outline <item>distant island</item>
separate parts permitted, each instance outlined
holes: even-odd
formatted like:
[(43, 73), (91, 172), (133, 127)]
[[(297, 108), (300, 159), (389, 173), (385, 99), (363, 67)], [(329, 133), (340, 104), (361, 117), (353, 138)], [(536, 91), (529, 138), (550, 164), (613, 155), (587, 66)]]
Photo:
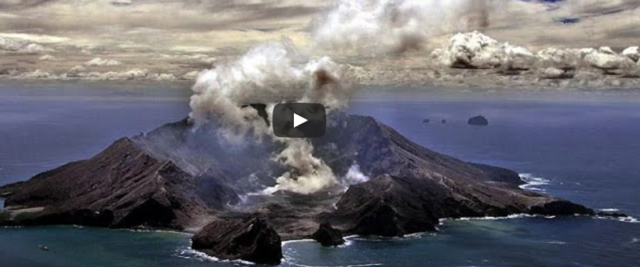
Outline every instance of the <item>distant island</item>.
[(489, 125), (489, 121), (483, 116), (482, 115), (478, 115), (478, 116), (473, 117), (468, 120), (468, 124), (470, 125), (479, 126), (487, 126)]

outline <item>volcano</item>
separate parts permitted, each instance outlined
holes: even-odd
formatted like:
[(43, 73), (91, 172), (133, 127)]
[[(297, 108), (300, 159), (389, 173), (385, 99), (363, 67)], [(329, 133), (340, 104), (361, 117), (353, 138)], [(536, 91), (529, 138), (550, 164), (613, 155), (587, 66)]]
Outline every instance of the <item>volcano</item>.
[(0, 221), (4, 225), (50, 225), (69, 224), (116, 228), (170, 229), (185, 231), (197, 231), (212, 221), (257, 215), (269, 223), (284, 240), (308, 237), (315, 232), (320, 224), (327, 223), (347, 234), (401, 236), (412, 233), (435, 230), (440, 218), (507, 216), (511, 214), (570, 215), (578, 214), (593, 215), (593, 210), (577, 204), (518, 188), (523, 183), (516, 172), (498, 167), (469, 163), (424, 148), (407, 139), (393, 129), (371, 117), (336, 113), (329, 117), (326, 136), (309, 140), (314, 146), (314, 155), (331, 167), (336, 177), (345, 177), (352, 166), (359, 166), (360, 171), (370, 179), (351, 185), (342, 178), (334, 187), (312, 194), (300, 194), (286, 191), (264, 194), (264, 189), (276, 185), (275, 178), (287, 171), (273, 159), (273, 154), (283, 149), (281, 144), (267, 140), (248, 139), (240, 144), (231, 144), (219, 137), (218, 128), (214, 124), (194, 125), (187, 119), (165, 125), (145, 134), (120, 139), (92, 158), (71, 163), (37, 175), (27, 181), (0, 187), (0, 195), (6, 198), (6, 207)]

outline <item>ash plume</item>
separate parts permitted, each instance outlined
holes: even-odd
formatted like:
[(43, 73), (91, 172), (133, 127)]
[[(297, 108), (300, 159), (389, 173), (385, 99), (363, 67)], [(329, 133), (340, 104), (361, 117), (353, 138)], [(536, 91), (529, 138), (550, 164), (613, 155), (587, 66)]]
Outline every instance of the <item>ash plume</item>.
[[(269, 124), (256, 110), (245, 106), (257, 103), (266, 104), (267, 117), (271, 118), (275, 104), (285, 102), (303, 102), (322, 103), (330, 113), (348, 106), (353, 90), (350, 68), (336, 63), (329, 57), (312, 57), (298, 49), (287, 39), (263, 43), (254, 47), (237, 60), (216, 65), (213, 69), (200, 73), (194, 86), (190, 104), (192, 111), (189, 116), (197, 125), (213, 121), (221, 127), (219, 135), (232, 144), (240, 144), (248, 137), (284, 144), (284, 149), (271, 159), (285, 167), (286, 172), (275, 178), (276, 185), (263, 191), (270, 194), (281, 189), (303, 194), (310, 194), (339, 184), (335, 174), (327, 164), (313, 155), (314, 147), (308, 140), (279, 138), (274, 136)], [(316, 52), (320, 47), (370, 49), (376, 53), (396, 53), (419, 48), (431, 36), (455, 29), (461, 29), (474, 22), (469, 14), (471, 10), (486, 9), (484, 0), (423, 1), (411, 0), (339, 0), (333, 9), (316, 21), (312, 31), (313, 43), (309, 49)], [(480, 12), (480, 17), (486, 16), (484, 12)]]
[(316, 192), (337, 183), (336, 177), (330, 167), (321, 160), (313, 156), (313, 146), (308, 140), (280, 138), (274, 136), (269, 124), (261, 117), (255, 109), (242, 107), (254, 103), (262, 103), (267, 105), (267, 117), (271, 118), (275, 104), (286, 102), (311, 102), (324, 104), (328, 112), (347, 107), (354, 89), (349, 82), (348, 68), (335, 63), (328, 57), (310, 57), (301, 52), (286, 40), (267, 42), (250, 49), (246, 54), (235, 61), (218, 65), (213, 69), (200, 73), (194, 86), (190, 104), (192, 111), (189, 116), (196, 125), (212, 122), (219, 124), (221, 136), (232, 143), (240, 143), (247, 137), (254, 137), (261, 140), (265, 137), (271, 141), (283, 144), (284, 148), (280, 153), (274, 156), (273, 160), (279, 163), (289, 171), (276, 178), (277, 185), (265, 191), (272, 192), (279, 190), (286, 190), (304, 194)]
[(337, 184), (337, 180), (331, 168), (320, 159), (313, 156), (313, 146), (307, 139), (278, 139), (278, 141), (284, 143), (286, 146), (282, 152), (276, 156), (275, 160), (292, 169), (276, 179), (277, 185), (265, 190), (266, 193), (271, 193), (280, 190), (292, 191), (297, 193), (306, 194), (313, 193)]

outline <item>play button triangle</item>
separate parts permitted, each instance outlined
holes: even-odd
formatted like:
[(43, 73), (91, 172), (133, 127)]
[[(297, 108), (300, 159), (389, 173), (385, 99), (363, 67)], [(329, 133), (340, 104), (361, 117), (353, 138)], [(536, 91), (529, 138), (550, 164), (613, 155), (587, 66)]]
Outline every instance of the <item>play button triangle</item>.
[(296, 128), (301, 125), (307, 122), (308, 120), (305, 118), (295, 113), (293, 113), (293, 127)]

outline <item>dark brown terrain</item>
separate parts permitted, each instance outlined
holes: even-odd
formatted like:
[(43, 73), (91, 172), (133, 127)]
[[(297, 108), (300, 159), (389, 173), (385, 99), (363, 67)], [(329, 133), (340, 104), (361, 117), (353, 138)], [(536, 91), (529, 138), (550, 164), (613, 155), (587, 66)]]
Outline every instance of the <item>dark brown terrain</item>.
[(245, 219), (217, 220), (209, 224), (192, 237), (192, 247), (196, 249), (225, 260), (233, 260), (240, 259), (261, 264), (280, 264), (282, 257), (281, 237), (264, 220), (257, 218), (250, 217)]

